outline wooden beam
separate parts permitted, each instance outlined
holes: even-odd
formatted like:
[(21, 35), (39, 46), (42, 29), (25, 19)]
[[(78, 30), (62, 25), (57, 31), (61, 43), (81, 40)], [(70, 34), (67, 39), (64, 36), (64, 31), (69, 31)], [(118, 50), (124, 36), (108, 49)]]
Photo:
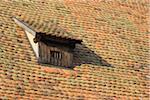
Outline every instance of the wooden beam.
[(59, 39), (60, 38), (56, 39), (58, 38), (54, 39), (56, 38), (51, 38), (44, 36), (42, 36), (40, 40), (40, 41), (45, 43), (46, 44), (50, 44), (56, 46), (54, 45), (66, 46), (74, 49), (75, 47), (76, 42), (75, 44), (75, 42), (69, 41), (65, 40), (67, 41), (63, 40)]
[(13, 20), (21, 27), (30, 33), (35, 36), (36, 34), (36, 32), (32, 29), (24, 22), (20, 20), (15, 17), (12, 17)]
[(53, 41), (60, 43), (65, 43), (70, 44), (71, 43), (76, 44), (77, 43), (81, 44), (82, 40), (77, 40), (64, 38), (55, 36), (50, 35), (52, 34), (47, 35), (44, 33), (42, 33), (38, 32), (40, 33), (36, 33), (42, 37), (40, 38), (44, 38), (44, 40), (48, 40)]

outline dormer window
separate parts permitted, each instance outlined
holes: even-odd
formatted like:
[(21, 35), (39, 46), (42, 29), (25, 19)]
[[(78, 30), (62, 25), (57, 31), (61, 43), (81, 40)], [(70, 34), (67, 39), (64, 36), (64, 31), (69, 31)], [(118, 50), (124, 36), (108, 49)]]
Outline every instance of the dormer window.
[(24, 29), (25, 29), (25, 32), (34, 51), (39, 63), (55, 65), (55, 66), (59, 66), (68, 67), (72, 66), (73, 58), (73, 51), (75, 47), (76, 42), (77, 43), (81, 44), (82, 41), (79, 39), (74, 38), (67, 34), (67, 32), (62, 29), (61, 28), (57, 26), (52, 24), (50, 29), (48, 33), (43, 32), (38, 30), (36, 31), (31, 28), (30, 28), (28, 24), (16, 18), (13, 18), (14, 21), (20, 26)]

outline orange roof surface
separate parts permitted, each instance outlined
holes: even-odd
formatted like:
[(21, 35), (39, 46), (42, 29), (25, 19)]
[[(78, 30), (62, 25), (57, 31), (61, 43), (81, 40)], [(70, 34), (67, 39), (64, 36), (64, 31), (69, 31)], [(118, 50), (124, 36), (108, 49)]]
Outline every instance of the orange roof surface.
[[(11, 100), (15, 99), (20, 100), (92, 100), (148, 100), (150, 94), (149, 85), (150, 81), (149, 68), (149, 32), (148, 27), (149, 13), (149, 0), (0, 0), (0, 99), (5, 100)], [(13, 16), (24, 20), (34, 26), (39, 25), (38, 29), (46, 30), (49, 31), (45, 26), (52, 22), (58, 24), (58, 26), (62, 27), (71, 34), (77, 36), (83, 40), (82, 45), (76, 45), (74, 56), (74, 68), (72, 69), (62, 68), (49, 65), (42, 65), (37, 63), (37, 60), (23, 29), (18, 26), (12, 19)], [(43, 22), (47, 24), (42, 25)]]
[(30, 21), (30, 19), (26, 21), (25, 21), (21, 19), (15, 18), (17, 17), (12, 17), (12, 18), (16, 23), (17, 24), (25, 30), (28, 31), (26, 30), (32, 31), (35, 36), (35, 33), (40, 34), (48, 35), (49, 37), (53, 37), (65, 39), (70, 40), (76, 41), (80, 43), (82, 42), (81, 38), (80, 40), (77, 33), (76, 36), (74, 33), (74, 35), (71, 33), (67, 32), (67, 30), (64, 30), (61, 26), (60, 28), (59, 23), (51, 22), (47, 22), (43, 21), (42, 23), (39, 23), (35, 21), (36, 22), (32, 21), (33, 22), (29, 23)]

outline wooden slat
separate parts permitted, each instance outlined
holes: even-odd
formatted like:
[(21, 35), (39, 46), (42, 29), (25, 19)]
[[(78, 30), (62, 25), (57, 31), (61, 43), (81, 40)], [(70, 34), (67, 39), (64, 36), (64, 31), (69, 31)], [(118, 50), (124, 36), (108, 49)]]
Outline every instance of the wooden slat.
[(58, 51), (56, 51), (55, 54), (55, 65), (58, 65)]
[[(54, 65), (56, 65), (56, 52), (52, 52), (54, 53), (54, 59), (53, 57), (54, 61)], [(55, 48), (54, 47), (54, 49), (55, 49)]]
[(69, 66), (68, 65), (67, 54), (68, 53), (64, 52), (64, 62), (63, 62), (65, 67)]
[(67, 64), (67, 68), (69, 65), (69, 58), (70, 60), (68, 52), (66, 52), (67, 58), (66, 57)]
[(50, 65), (50, 60), (49, 56), (50, 54), (49, 53), (50, 49), (47, 45), (47, 60)]
[(41, 58), (41, 43), (39, 41), (39, 52), (38, 50), (39, 54), (39, 61), (40, 63), (42, 59)]
[(40, 59), (41, 57), (41, 62), (43, 62), (43, 54), (42, 43), (40, 42), (39, 41), (40, 45), (40, 52), (41, 56)]
[(54, 65), (57, 65), (56, 53), (55, 51), (54, 54)]
[(61, 59), (62, 61), (61, 54), (61, 50), (58, 55), (59, 59), (58, 60), (58, 66), (62, 65), (61, 64)]
[(48, 62), (45, 60), (47, 60), (46, 58), (46, 54), (45, 50), (46, 52), (46, 47), (44, 43), (43, 46), (43, 51), (44, 63)]
[(73, 61), (73, 54), (69, 52), (70, 59), (68, 59), (69, 61), (69, 65), (71, 68)]
[(41, 53), (41, 61), (42, 63), (44, 59), (43, 58), (43, 44), (41, 43), (40, 42), (41, 46), (40, 45)]
[(42, 42), (41, 44), (41, 48), (42, 60), (44, 63), (44, 47)]
[(62, 58), (60, 66), (63, 66), (64, 62), (63, 64), (64, 60), (64, 51), (62, 51)]
[(59, 59), (59, 52), (56, 52), (56, 65), (58, 65)]
[(46, 44), (45, 47), (45, 58), (47, 63), (49, 63), (48, 52), (49, 48)]
[(50, 54), (51, 48), (49, 46), (48, 51), (48, 60), (51, 65), (51, 52)]
[(51, 46), (51, 52), (50, 50), (51, 57), (50, 55), (51, 62), (49, 63), (53, 64), (53, 56), (52, 58), (53, 54), (52, 55), (53, 48)]

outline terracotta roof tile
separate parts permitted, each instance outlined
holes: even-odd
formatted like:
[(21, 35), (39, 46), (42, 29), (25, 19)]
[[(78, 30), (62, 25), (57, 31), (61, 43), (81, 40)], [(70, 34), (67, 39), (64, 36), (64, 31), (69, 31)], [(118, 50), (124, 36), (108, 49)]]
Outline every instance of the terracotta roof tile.
[[(53, 100), (60, 99), (60, 100), (64, 99), (75, 100), (79, 99), (92, 100), (127, 100), (125, 99), (137, 100), (141, 99), (145, 100), (149, 99), (149, 70), (149, 37), (148, 22), (149, 16), (148, 14), (149, 0), (144, 0), (137, 1), (133, 0), (126, 0), (124, 1), (120, 0), (116, 1), (112, 0), (106, 1), (98, 0), (100, 1), (70, 0), (59, 1), (49, 0), (42, 1), (36, 0), (1, 0), (0, 3), (0, 71), (0, 99), (34, 99)], [(74, 70), (65, 69), (49, 65), (39, 65), (23, 29), (22, 29), (12, 20), (12, 16), (15, 16), (23, 20), (39, 30), (49, 33), (51, 31), (46, 27), (51, 27), (51, 23), (57, 23), (59, 27), (63, 28), (72, 34), (77, 36), (83, 40), (83, 45), (77, 45), (74, 54)], [(56, 35), (61, 36), (63, 32)]]
[(58, 23), (55, 23), (51, 21), (49, 21), (51, 22), (47, 21), (40, 23), (39, 24), (37, 19), (37, 21), (28, 19), (28, 20), (25, 21), (19, 18), (15, 18), (18, 20), (22, 23), (25, 24), (25, 25), (33, 30), (38, 33), (42, 33), (47, 35), (54, 36), (67, 39), (79, 41), (82, 41), (79, 37), (78, 35), (74, 35), (69, 32), (66, 32), (68, 31), (60, 27)]

